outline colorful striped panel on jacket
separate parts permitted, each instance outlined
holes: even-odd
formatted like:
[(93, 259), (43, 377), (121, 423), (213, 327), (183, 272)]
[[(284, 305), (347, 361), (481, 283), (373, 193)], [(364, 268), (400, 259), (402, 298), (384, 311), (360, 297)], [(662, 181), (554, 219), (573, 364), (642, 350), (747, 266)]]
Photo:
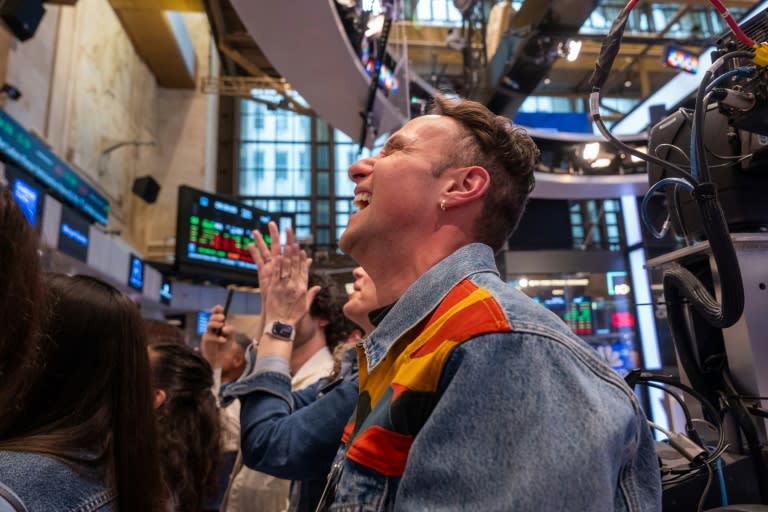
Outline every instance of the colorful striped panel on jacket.
[(347, 458), (386, 476), (402, 477), (412, 442), (432, 411), (439, 398), (437, 391), (445, 362), (452, 349), (466, 340), (482, 334), (512, 330), (502, 309), (490, 292), (465, 279), (456, 285), (423, 323), (412, 332), (396, 341), (372, 373), (368, 374), (365, 356), (360, 347), (360, 395), (358, 404), (350, 422), (345, 428), (342, 440), (347, 446)]

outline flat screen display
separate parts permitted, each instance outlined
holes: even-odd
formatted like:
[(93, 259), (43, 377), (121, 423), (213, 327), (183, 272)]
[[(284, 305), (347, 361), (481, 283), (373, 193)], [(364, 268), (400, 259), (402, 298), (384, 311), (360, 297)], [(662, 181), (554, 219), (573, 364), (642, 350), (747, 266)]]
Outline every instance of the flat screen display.
[(205, 332), (207, 328), (207, 325), (211, 315), (211, 313), (206, 311), (198, 311), (196, 321), (196, 332), (198, 336), (202, 336)]
[(84, 262), (87, 260), (87, 255), (89, 244), (89, 232), (90, 222), (72, 209), (66, 206), (62, 205), (62, 209), (58, 241), (58, 249), (67, 254)]
[(8, 159), (28, 172), (58, 196), (93, 220), (105, 225), (108, 219), (109, 202), (65, 163), (49, 150), (44, 144), (25, 129), (4, 111), (0, 108), (0, 150), (4, 160)]
[(274, 218), (268, 213), (225, 197), (212, 194), (182, 185), (179, 189), (178, 202), (176, 260), (178, 266), (196, 269), (204, 277), (207, 272), (210, 276), (237, 282), (253, 283), (257, 281), (256, 265), (248, 250), (248, 245), (254, 241), (250, 231), (257, 229), (263, 234), (268, 245), (271, 241), (267, 233), (267, 224)]
[(166, 305), (170, 305), (172, 300), (172, 284), (170, 280), (164, 274), (162, 277), (160, 290), (159, 295), (159, 302)]
[(666, 65), (689, 73), (696, 74), (699, 69), (699, 56), (693, 53), (678, 47), (671, 46), (667, 46), (664, 51), (664, 64)]
[(5, 177), (12, 195), (26, 218), (33, 226), (37, 227), (42, 216), (42, 209), (44, 202), (44, 189), (38, 185), (31, 176), (9, 164), (5, 164)]
[(144, 264), (142, 260), (135, 255), (131, 253), (129, 263), (128, 285), (135, 290), (142, 291), (144, 283)]

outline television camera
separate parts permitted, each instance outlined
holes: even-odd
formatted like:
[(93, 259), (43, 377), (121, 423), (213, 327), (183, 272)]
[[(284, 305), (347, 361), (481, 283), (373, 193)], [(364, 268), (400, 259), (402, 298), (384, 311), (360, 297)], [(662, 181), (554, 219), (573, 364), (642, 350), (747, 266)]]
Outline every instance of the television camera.
[[(631, 0), (619, 14), (605, 40), (592, 78), (591, 117), (605, 138), (624, 151), (647, 161), (650, 189), (642, 201), (643, 222), (654, 237), (663, 238), (671, 228), (684, 239), (686, 247), (649, 261), (647, 266), (663, 270), (664, 300), (678, 364), (679, 378), (637, 369), (626, 377), (630, 385), (642, 384), (662, 389), (679, 404), (684, 416), (679, 425), (666, 428), (651, 422), (666, 438), (659, 448), (665, 509), (692, 510), (730, 502), (768, 504), (768, 406), (768, 203), (765, 199), (768, 183), (768, 42), (768, 11), (761, 12), (740, 27), (719, 0), (710, 0), (732, 30), (718, 41), (710, 68), (703, 74), (692, 108), (681, 108), (651, 127), (647, 154), (626, 146), (613, 136), (599, 116), (599, 94), (616, 56), (627, 19), (637, 0)], [(651, 199), (663, 190), (669, 215), (660, 230), (653, 225), (647, 212)], [(720, 496), (709, 492), (716, 474), (720, 484)]]

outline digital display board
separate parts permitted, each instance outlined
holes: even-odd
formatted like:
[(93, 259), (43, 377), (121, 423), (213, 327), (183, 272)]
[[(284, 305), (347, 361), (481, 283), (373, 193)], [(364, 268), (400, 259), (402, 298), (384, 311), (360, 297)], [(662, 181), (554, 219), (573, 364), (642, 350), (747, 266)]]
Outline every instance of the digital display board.
[(592, 302), (589, 297), (574, 297), (570, 304), (569, 308), (564, 317), (565, 322), (576, 335), (594, 335), (592, 313)]
[(67, 254), (84, 262), (87, 260), (87, 255), (89, 244), (89, 232), (90, 222), (72, 209), (66, 206), (62, 205), (62, 209), (58, 241), (58, 249)]
[(37, 227), (42, 213), (42, 207), (44, 199), (44, 192), (42, 188), (36, 185), (33, 179), (21, 171), (10, 165), (5, 165), (5, 175), (10, 190), (16, 202), (31, 225)]
[(699, 69), (699, 56), (693, 53), (678, 47), (672, 46), (667, 46), (664, 51), (664, 64), (666, 65), (689, 73), (696, 74)]
[(104, 225), (108, 222), (109, 202), (34, 136), (26, 130), (4, 111), (0, 108), (0, 152), (4, 160), (9, 160), (27, 171), (56, 195), (92, 219)]
[(207, 328), (207, 325), (211, 315), (211, 313), (206, 311), (198, 311), (196, 321), (196, 332), (198, 336), (202, 336), (205, 332)]
[(159, 302), (166, 305), (170, 305), (172, 300), (172, 284), (170, 280), (164, 275), (162, 275), (161, 285), (159, 293)]
[(258, 228), (269, 245), (271, 241), (267, 233), (267, 223), (273, 219), (268, 213), (224, 197), (208, 193), (182, 185), (179, 189), (178, 204), (176, 249), (176, 264), (181, 267), (195, 267), (201, 272), (211, 272), (214, 277), (229, 278), (234, 281), (253, 282), (257, 280), (256, 265), (248, 250), (248, 245), (254, 242), (251, 231)]
[(142, 291), (144, 283), (144, 264), (142, 260), (132, 253), (129, 260), (129, 266), (128, 285), (135, 290)]

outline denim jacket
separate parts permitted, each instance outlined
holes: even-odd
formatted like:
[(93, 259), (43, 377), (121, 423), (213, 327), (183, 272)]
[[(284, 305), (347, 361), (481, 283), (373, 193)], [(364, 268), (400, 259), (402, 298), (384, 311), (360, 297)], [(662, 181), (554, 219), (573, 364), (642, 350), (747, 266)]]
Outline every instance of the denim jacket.
[[(643, 413), (630, 387), (557, 317), (499, 279), (491, 248), (478, 243), (463, 247), (421, 276), (405, 293), (366, 341), (364, 355), (367, 366), (360, 369), (361, 394), (346, 452), (341, 449), (328, 480), (337, 482), (320, 507), (334, 511), (429, 510), (528, 511), (661, 511), (661, 484), (653, 442)], [(464, 307), (454, 298), (460, 288), (482, 297), (464, 322), (445, 330), (442, 321), (450, 322), (455, 309)], [(375, 390), (375, 379), (383, 373), (391, 385)], [(416, 382), (417, 390), (397, 382)]]
[(29, 512), (116, 512), (116, 493), (105, 485), (102, 475), (90, 468), (81, 467), (76, 470), (60, 461), (44, 455), (22, 452), (0, 451), (0, 481), (21, 499)]
[(244, 462), (247, 467), (280, 478), (301, 481), (298, 500), (291, 503), (292, 510), (313, 512), (315, 508), (334, 457), (339, 447), (342, 431), (356, 404), (358, 394), (357, 365), (344, 365), (342, 373), (331, 383), (326, 378), (298, 391), (291, 391), (291, 381), (287, 361), (273, 357), (267, 357), (253, 364), (253, 352), (249, 349), (249, 364), (244, 378), (223, 387), (222, 392), (225, 402), (239, 396), (241, 403), (241, 448)]

